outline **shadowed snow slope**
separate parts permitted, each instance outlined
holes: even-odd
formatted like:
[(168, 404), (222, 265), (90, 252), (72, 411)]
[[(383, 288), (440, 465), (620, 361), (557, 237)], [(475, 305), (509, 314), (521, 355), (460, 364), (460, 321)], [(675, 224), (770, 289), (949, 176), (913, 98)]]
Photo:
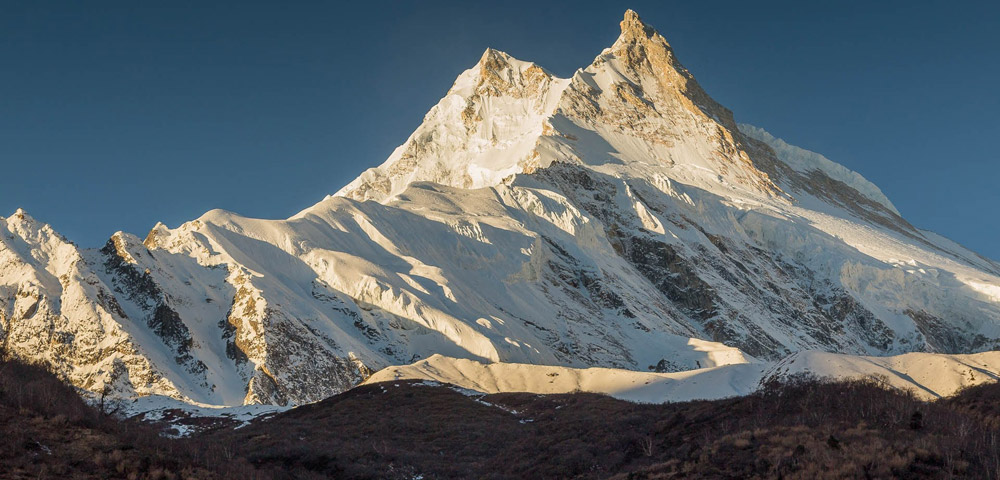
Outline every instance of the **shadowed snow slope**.
[[(803, 349), (859, 355), (889, 355), (910, 352), (971, 353), (996, 348), (1000, 334), (1000, 266), (942, 237), (913, 228), (871, 182), (817, 154), (793, 147), (752, 126), (737, 127), (731, 112), (711, 99), (679, 61), (665, 39), (629, 10), (617, 41), (569, 79), (560, 79), (538, 66), (490, 49), (462, 75), (406, 141), (386, 161), (327, 198), (286, 220), (260, 220), (216, 210), (172, 229), (158, 223), (144, 239), (119, 231), (102, 248), (82, 249), (21, 211), (0, 220), (0, 341), (13, 354), (46, 362), (81, 389), (123, 396), (159, 395), (201, 405), (300, 404), (345, 391), (384, 367), (413, 363), (436, 354), (469, 360), (580, 368), (597, 367), (665, 373), (781, 359)], [(735, 393), (747, 383), (725, 372), (757, 369), (743, 366), (677, 376), (714, 384), (720, 394)], [(660, 382), (654, 397), (676, 387)]]

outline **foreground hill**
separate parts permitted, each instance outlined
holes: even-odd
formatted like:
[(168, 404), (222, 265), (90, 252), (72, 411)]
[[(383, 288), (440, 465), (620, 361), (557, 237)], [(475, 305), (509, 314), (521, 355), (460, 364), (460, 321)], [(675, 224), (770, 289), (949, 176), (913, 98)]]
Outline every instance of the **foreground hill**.
[(148, 425), (118, 420), (86, 405), (71, 389), (41, 367), (0, 360), (0, 462), (3, 478), (249, 479), (334, 478), (442, 479), (449, 478), (811, 478), (995, 478), (1000, 471), (996, 455), (1000, 415), (996, 408), (1000, 387), (995, 381), (971, 388), (953, 397), (928, 403), (876, 381), (823, 382), (801, 376), (770, 383), (758, 393), (729, 399), (652, 405), (631, 403), (596, 394), (481, 394), (427, 381), (398, 381), (365, 385), (317, 403), (299, 407), (238, 429), (226, 425), (185, 439), (162, 438)]

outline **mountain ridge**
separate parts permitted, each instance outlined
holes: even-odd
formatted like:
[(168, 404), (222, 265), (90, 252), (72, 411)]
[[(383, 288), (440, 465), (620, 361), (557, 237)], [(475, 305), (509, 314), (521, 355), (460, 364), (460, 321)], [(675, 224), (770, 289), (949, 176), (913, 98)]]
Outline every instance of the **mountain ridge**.
[(303, 404), (349, 389), (384, 367), (412, 363), (436, 354), (478, 361), (671, 372), (763, 360), (775, 361), (801, 350), (819, 350), (860, 355), (884, 355), (918, 351), (969, 353), (1000, 347), (1000, 265), (910, 225), (878, 188), (859, 175), (814, 153), (792, 147), (759, 129), (738, 126), (731, 112), (710, 98), (677, 59), (667, 41), (629, 10), (617, 41), (569, 79), (560, 79), (536, 65), (488, 48), (474, 67), (463, 72), (418, 128), (381, 166), (370, 169), (336, 193), (284, 220), (253, 219), (216, 209), (173, 229), (158, 223), (144, 239), (118, 231), (102, 248), (82, 249), (20, 211), (0, 222), (0, 333), (13, 354), (50, 363), (73, 384), (85, 390), (125, 396), (160, 395), (201, 404)]

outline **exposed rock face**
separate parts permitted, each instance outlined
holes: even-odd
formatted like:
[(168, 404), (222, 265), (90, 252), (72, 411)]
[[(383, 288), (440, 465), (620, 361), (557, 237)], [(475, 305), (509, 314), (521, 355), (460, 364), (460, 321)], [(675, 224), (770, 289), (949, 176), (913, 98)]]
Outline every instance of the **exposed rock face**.
[(115, 295), (113, 287), (103, 281), (94, 268), (93, 257), (89, 259), (74, 245), (43, 224), (20, 210), (10, 217), (0, 220), (0, 305), (0, 340), (8, 353), (49, 363), (76, 386), (96, 392), (118, 388), (137, 393), (162, 393), (168, 395), (179, 395), (178, 391), (134, 340), (126, 324), (127, 315)]
[[(641, 22), (637, 14), (629, 9), (621, 23), (621, 35), (612, 47), (604, 52), (585, 70), (576, 74), (568, 89), (561, 113), (577, 123), (598, 131), (609, 126), (616, 127), (617, 133), (636, 137), (653, 146), (675, 147), (687, 143), (690, 137), (708, 141), (712, 151), (704, 152), (703, 159), (718, 173), (767, 194), (777, 195), (782, 192), (752, 161), (742, 145), (742, 135), (736, 127), (732, 112), (720, 105), (707, 95), (694, 78), (680, 63), (667, 41), (651, 27)], [(663, 158), (653, 154), (654, 159), (673, 163), (672, 157)]]
[(101, 249), (81, 249), (20, 211), (0, 223), (0, 341), (11, 353), (48, 362), (80, 388), (129, 395), (159, 394), (194, 402), (231, 405), (246, 403), (301, 404), (345, 390), (382, 367), (409, 363), (437, 354), (466, 359), (578, 367), (599, 366), (665, 372), (781, 357), (807, 348), (854, 354), (889, 354), (913, 351), (970, 352), (997, 347), (1000, 336), (1000, 265), (907, 223), (878, 188), (857, 174), (816, 154), (793, 147), (757, 128), (735, 124), (733, 114), (710, 98), (678, 61), (668, 43), (633, 12), (627, 12), (618, 41), (570, 79), (559, 79), (540, 67), (491, 49), (459, 79), (413, 134), (383, 165), (369, 170), (338, 193), (286, 220), (256, 220), (217, 210), (173, 229), (158, 224), (144, 239), (118, 232)]

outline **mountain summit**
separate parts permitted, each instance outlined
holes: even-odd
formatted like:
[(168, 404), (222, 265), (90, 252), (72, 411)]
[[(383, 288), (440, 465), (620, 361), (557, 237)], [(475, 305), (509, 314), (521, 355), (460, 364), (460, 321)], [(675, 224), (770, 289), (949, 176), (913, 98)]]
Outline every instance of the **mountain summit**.
[(200, 404), (302, 404), (348, 389), (379, 369), (441, 355), (479, 361), (668, 372), (782, 358), (802, 350), (874, 355), (926, 352), (972, 353), (1000, 345), (1000, 266), (942, 237), (911, 226), (873, 183), (833, 161), (790, 145), (759, 128), (736, 123), (732, 113), (711, 98), (680, 63), (664, 38), (629, 10), (617, 41), (569, 79), (558, 78), (539, 66), (491, 49), (461, 75), (415, 131), (388, 159), (322, 201), (285, 220), (260, 220), (215, 209), (174, 229), (158, 224), (144, 239), (119, 231), (101, 248), (83, 250), (20, 211), (0, 222), (0, 339), (10, 353), (47, 362), (81, 389), (127, 396), (158, 395)]
[[(415, 181), (429, 181), (465, 189), (494, 185), (512, 174), (528, 173), (556, 162), (596, 164), (622, 159), (582, 158), (577, 129), (581, 127), (598, 136), (604, 135), (597, 130), (613, 126), (637, 136), (653, 147), (673, 147), (687, 132), (718, 124), (718, 152), (695, 159), (694, 167), (710, 162), (710, 174), (729, 176), (729, 168), (735, 168), (748, 187), (774, 195), (781, 194), (764, 172), (754, 166), (741, 144), (729, 133), (738, 131), (731, 112), (709, 97), (676, 58), (667, 41), (629, 9), (621, 23), (621, 34), (614, 44), (599, 55), (592, 64), (569, 79), (559, 79), (533, 63), (520, 61), (505, 53), (488, 48), (477, 65), (461, 74), (444, 99), (431, 109), (420, 128), (378, 168), (371, 168), (336, 194), (360, 200), (385, 200)], [(633, 160), (647, 163), (650, 152), (638, 152)], [(653, 151), (656, 161), (674, 163), (672, 156), (659, 157)], [(714, 157), (725, 158), (724, 164), (716, 164)]]

